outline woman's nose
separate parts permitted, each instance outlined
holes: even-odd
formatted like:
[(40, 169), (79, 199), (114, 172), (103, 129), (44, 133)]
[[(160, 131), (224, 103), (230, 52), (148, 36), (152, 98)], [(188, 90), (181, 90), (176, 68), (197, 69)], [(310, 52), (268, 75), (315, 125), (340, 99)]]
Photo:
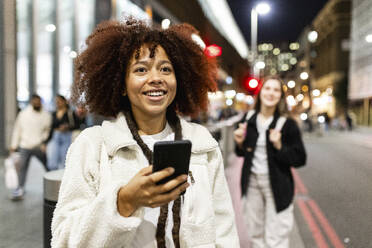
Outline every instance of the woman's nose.
[(164, 82), (164, 79), (163, 79), (161, 74), (160, 71), (154, 70), (152, 71), (151, 72), (150, 79), (150, 83), (159, 84), (160, 84)]

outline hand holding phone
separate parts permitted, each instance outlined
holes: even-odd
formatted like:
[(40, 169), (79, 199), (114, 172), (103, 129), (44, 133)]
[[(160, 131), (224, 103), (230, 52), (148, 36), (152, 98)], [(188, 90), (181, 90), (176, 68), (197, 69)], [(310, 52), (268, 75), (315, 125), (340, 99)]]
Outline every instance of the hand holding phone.
[(120, 214), (125, 217), (129, 217), (140, 207), (149, 207), (153, 208), (161, 206), (170, 202), (178, 198), (181, 193), (186, 191), (189, 185), (187, 182), (187, 175), (182, 175), (164, 184), (158, 185), (157, 182), (168, 177), (174, 173), (174, 169), (170, 167), (157, 172), (153, 173), (152, 166), (148, 166), (139, 171), (126, 185), (122, 186), (118, 192), (117, 199), (117, 207)]
[(159, 171), (165, 168), (169, 167), (173, 167), (175, 171), (172, 175), (158, 182), (157, 184), (163, 184), (183, 174), (188, 175), (192, 143), (188, 140), (179, 140), (175, 141), (162, 141), (154, 143), (153, 164), (153, 172)]

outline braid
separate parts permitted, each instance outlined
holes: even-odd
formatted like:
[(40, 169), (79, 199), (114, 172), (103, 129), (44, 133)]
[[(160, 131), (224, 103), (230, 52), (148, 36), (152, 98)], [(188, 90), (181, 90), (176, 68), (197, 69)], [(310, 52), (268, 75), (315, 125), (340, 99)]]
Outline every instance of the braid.
[[(138, 128), (137, 124), (134, 119), (131, 111), (123, 111), (129, 128), (134, 138), (139, 146), (145, 155), (151, 165), (153, 161), (153, 152), (149, 148), (143, 141), (140, 136), (138, 132)], [(165, 248), (165, 230), (168, 213), (168, 204), (167, 204), (160, 207), (160, 213), (157, 226), (156, 234), (157, 248)], [(179, 196), (174, 202), (172, 210), (173, 214), (173, 220), (174, 224), (172, 230), (172, 237), (176, 248), (180, 247), (179, 237), (180, 223), (181, 222), (180, 218), (181, 200)], [(167, 113), (167, 119), (172, 129), (175, 134), (175, 140), (182, 140), (182, 130), (179, 118), (174, 110), (168, 110)]]
[(129, 111), (125, 111), (124, 114), (125, 115), (128, 126), (133, 136), (137, 143), (140, 147), (145, 155), (150, 164), (152, 164), (152, 152), (148, 147), (143, 141), (140, 136), (138, 132), (138, 127), (136, 122), (135, 122), (131, 112)]
[(174, 202), (172, 210), (173, 216), (173, 220), (174, 224), (172, 230), (172, 237), (176, 248), (180, 248), (179, 235), (180, 225), (181, 221), (180, 217), (181, 203), (181, 197), (178, 197)]
[(165, 238), (165, 230), (168, 213), (168, 205), (170, 204), (166, 204), (160, 207), (160, 214), (158, 218), (157, 228), (156, 231), (156, 235), (157, 247), (160, 248), (164, 248), (166, 247)]

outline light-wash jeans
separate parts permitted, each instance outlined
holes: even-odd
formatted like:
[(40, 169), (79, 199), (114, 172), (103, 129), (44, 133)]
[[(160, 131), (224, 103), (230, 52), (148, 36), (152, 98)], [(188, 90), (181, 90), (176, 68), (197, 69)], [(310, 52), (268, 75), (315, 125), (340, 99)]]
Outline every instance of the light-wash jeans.
[(259, 175), (252, 173), (250, 177), (250, 181), (246, 199), (243, 197), (243, 210), (251, 244), (251, 248), (289, 248), (289, 236), (292, 229), (294, 221), (293, 208), (293, 203), (288, 208), (277, 213), (276, 210), (270, 183), (269, 175)]
[(54, 170), (61, 169), (65, 167), (65, 162), (67, 151), (71, 143), (71, 132), (69, 131), (66, 132), (54, 131), (51, 139), (49, 143), (48, 142), (47, 155), (47, 163), (48, 167), (50, 170)]

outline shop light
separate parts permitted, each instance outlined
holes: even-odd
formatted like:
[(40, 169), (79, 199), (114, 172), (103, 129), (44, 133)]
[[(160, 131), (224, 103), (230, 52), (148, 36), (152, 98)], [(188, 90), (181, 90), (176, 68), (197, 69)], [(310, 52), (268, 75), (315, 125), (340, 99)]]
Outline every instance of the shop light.
[(265, 63), (262, 61), (258, 61), (257, 63), (256, 61), (255, 67), (258, 69), (264, 69), (265, 67)]
[(226, 90), (224, 94), (225, 96), (225, 97), (230, 99), (235, 97), (236, 93), (236, 91), (234, 90), (227, 90), (227, 92)]
[(292, 50), (298, 50), (300, 46), (299, 43), (295, 42), (294, 43), (290, 43), (289, 47), (291, 51)]
[(294, 88), (296, 84), (295, 81), (291, 80), (289, 82), (288, 80), (287, 86), (290, 88)]
[(231, 106), (233, 104), (233, 100), (231, 99), (227, 99), (226, 101), (226, 105), (229, 106)]
[(317, 97), (320, 96), (320, 90), (316, 89), (315, 88), (312, 92), (313, 96)]
[(307, 85), (303, 85), (301, 89), (302, 89), (303, 92), (308, 92), (308, 88), (309, 89)]
[(300, 74), (300, 78), (303, 80), (309, 79), (308, 78), (309, 76), (307, 72), (303, 72)]
[(236, 100), (239, 101), (243, 101), (245, 98), (245, 94), (243, 93), (237, 93), (236, 96)]
[(77, 53), (74, 51), (70, 51), (69, 55), (71, 59), (72, 58), (76, 58), (77, 57)]
[(227, 76), (225, 80), (227, 82), (225, 83), (229, 85), (232, 84), (233, 80), (231, 76)]
[(290, 70), (289, 69), (289, 65), (287, 64), (282, 64), (281, 66), (281, 70), (284, 71)]
[(245, 101), (248, 105), (252, 105), (254, 102), (254, 97), (250, 96), (252, 95), (248, 95), (245, 97)]
[(303, 100), (304, 99), (304, 95), (302, 94), (298, 94), (296, 97), (297, 101), (299, 101), (299, 102)]
[(365, 38), (366, 42), (371, 43), (372, 43), (372, 34), (368, 34)]
[(308, 116), (306, 113), (303, 113), (300, 115), (300, 119), (304, 121), (307, 120)]
[(325, 121), (325, 117), (323, 116), (319, 116), (318, 119), (319, 124), (320, 123), (324, 123)]
[(279, 55), (280, 53), (280, 49), (278, 48), (274, 48), (273, 51), (274, 56), (275, 55)]
[(56, 30), (56, 26), (53, 24), (49, 24), (45, 26), (45, 30), (48, 32), (54, 32)]
[(292, 57), (289, 62), (290, 62), (291, 65), (295, 65), (297, 63), (297, 59), (294, 57)]
[(161, 23), (162, 29), (168, 29), (170, 25), (170, 23), (171, 23), (169, 19), (163, 19)]

